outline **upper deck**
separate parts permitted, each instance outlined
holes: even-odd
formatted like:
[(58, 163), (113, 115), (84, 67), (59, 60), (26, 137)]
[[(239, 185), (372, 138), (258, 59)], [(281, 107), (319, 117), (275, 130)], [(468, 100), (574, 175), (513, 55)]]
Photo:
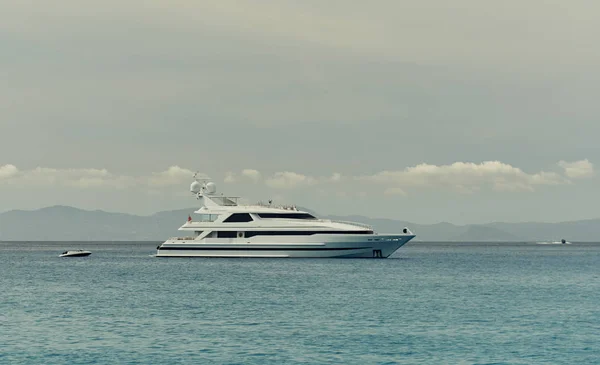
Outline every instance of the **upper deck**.
[[(215, 184), (206, 180), (201, 185), (198, 180), (191, 184), (190, 189), (203, 204), (195, 213), (200, 215), (200, 219), (186, 222), (180, 229), (204, 228), (208, 225), (212, 226), (216, 225), (224, 228), (231, 222), (241, 223), (245, 226), (282, 227), (324, 227), (338, 229), (373, 229), (370, 225), (353, 222), (337, 221), (319, 218), (307, 212), (299, 210), (295, 205), (274, 205), (271, 200), (250, 205), (239, 205), (240, 197), (217, 194)], [(240, 220), (231, 220), (237, 216), (245, 216)]]

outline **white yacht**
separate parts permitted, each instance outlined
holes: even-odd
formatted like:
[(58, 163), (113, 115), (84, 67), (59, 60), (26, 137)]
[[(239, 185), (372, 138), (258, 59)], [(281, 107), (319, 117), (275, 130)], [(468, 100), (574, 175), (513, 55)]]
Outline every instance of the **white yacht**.
[(370, 226), (358, 223), (320, 219), (309, 213), (299, 210), (294, 206), (275, 206), (271, 204), (238, 205), (236, 197), (224, 196), (216, 192), (216, 185), (207, 178), (198, 178), (194, 175), (195, 181), (191, 184), (190, 191), (201, 201), (202, 207), (195, 212), (199, 219), (193, 220), (189, 216), (187, 222), (178, 229), (189, 232), (188, 236), (170, 238), (157, 247), (157, 257), (252, 257), (275, 258), (301, 257), (320, 258), (386, 258), (416, 236), (408, 228), (404, 228), (402, 233), (394, 234), (377, 234)]

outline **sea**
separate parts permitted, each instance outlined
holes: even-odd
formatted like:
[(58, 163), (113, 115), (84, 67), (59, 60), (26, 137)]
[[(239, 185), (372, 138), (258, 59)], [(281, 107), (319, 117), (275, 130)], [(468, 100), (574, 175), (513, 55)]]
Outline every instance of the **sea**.
[[(576, 243), (561, 245), (529, 243), (410, 242), (388, 259), (297, 259), (153, 258), (157, 242), (0, 242), (0, 364), (451, 364), (600, 364), (600, 243)], [(81, 248), (93, 251), (91, 256), (79, 258), (58, 258), (62, 251)]]

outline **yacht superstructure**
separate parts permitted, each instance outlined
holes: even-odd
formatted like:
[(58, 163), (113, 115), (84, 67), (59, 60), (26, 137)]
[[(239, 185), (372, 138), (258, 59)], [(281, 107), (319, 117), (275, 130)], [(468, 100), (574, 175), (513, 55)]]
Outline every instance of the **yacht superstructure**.
[(217, 194), (216, 185), (207, 178), (199, 178), (194, 174), (195, 181), (190, 185), (190, 190), (203, 204), (195, 213), (199, 218), (193, 221), (191, 217), (178, 229), (190, 233), (185, 237), (170, 238), (157, 247), (157, 257), (301, 257), (325, 257), (386, 258), (416, 236), (406, 227), (402, 234), (377, 234), (370, 226), (359, 223), (320, 219), (307, 212), (299, 210), (294, 206), (275, 206), (271, 204), (238, 205), (237, 198)]

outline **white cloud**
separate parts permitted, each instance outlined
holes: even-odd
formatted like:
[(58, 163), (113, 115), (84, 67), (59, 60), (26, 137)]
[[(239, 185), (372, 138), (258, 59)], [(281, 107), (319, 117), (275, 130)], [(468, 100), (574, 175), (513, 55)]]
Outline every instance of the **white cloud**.
[(157, 186), (155, 187), (175, 185), (188, 181), (191, 181), (194, 173), (193, 171), (176, 166), (171, 166), (165, 171), (158, 173), (154, 173), (148, 180), (148, 184), (151, 186)]
[(15, 166), (11, 164), (5, 164), (7, 165), (0, 166), (0, 179), (7, 179), (12, 177), (18, 174), (19, 171), (16, 166)]
[[(408, 189), (429, 188), (442, 188), (465, 194), (477, 193), (487, 188), (495, 191), (512, 192), (533, 192), (537, 186), (570, 184), (572, 179), (591, 176), (593, 172), (593, 165), (587, 160), (568, 163), (562, 161), (558, 164), (565, 169), (565, 175), (554, 172), (541, 171), (534, 173), (528, 173), (517, 167), (498, 161), (487, 161), (479, 163), (467, 162), (457, 162), (447, 165), (435, 165), (423, 163), (400, 170), (387, 170), (371, 175), (363, 175), (344, 177), (341, 173), (335, 172), (328, 177), (316, 177), (288, 171), (275, 173), (264, 180), (268, 187), (276, 189), (291, 189), (316, 185), (320, 185), (322, 191), (327, 191), (327, 185), (344, 183), (346, 188), (358, 188), (355, 184), (364, 185), (371, 191), (382, 191), (384, 195), (408, 195)], [(240, 175), (251, 178), (255, 182), (259, 181), (263, 175), (259, 171), (245, 168)], [(234, 182), (233, 173), (229, 173), (226, 182)], [(345, 195), (336, 190), (336, 196)]]
[(135, 187), (144, 188), (158, 188), (182, 184), (192, 179), (193, 171), (177, 166), (172, 166), (163, 172), (154, 173), (149, 176), (132, 176), (118, 175), (111, 173), (105, 169), (60, 169), (43, 167), (39, 167), (29, 170), (19, 170), (13, 165), (5, 165), (0, 168), (0, 181), (7, 184), (38, 187), (43, 186), (62, 186), (83, 189), (104, 188), (123, 189)]
[(261, 178), (262, 177), (260, 172), (256, 170), (252, 169), (245, 169), (242, 171), (242, 175), (249, 178), (254, 182), (257, 183)]
[(243, 169), (240, 174), (235, 173), (230, 171), (225, 174), (224, 182), (229, 184), (239, 182), (241, 181), (238, 177), (250, 179), (252, 182), (257, 183), (261, 180), (262, 176), (258, 170), (252, 169)]
[[(593, 165), (588, 159), (574, 162), (559, 161), (558, 165), (564, 169), (564, 174), (541, 171), (534, 173), (528, 173), (516, 167), (497, 161), (488, 161), (480, 163), (464, 162), (457, 162), (447, 165), (420, 164), (400, 170), (386, 170), (372, 175), (344, 176), (336, 171), (328, 177), (315, 177), (290, 171), (278, 172), (263, 180), (261, 171), (251, 169), (244, 169), (238, 174), (231, 172), (226, 173), (224, 181), (228, 183), (238, 183), (243, 182), (239, 178), (249, 179), (256, 183), (263, 181), (267, 187), (275, 189), (292, 189), (318, 185), (323, 194), (331, 194), (349, 197), (356, 194), (345, 193), (349, 191), (361, 191), (380, 192), (385, 195), (408, 195), (413, 189), (445, 189), (461, 193), (475, 193), (488, 189), (507, 192), (533, 192), (537, 186), (571, 184), (573, 179), (589, 177), (594, 174)], [(193, 171), (179, 166), (172, 166), (162, 172), (152, 173), (146, 176), (131, 176), (114, 174), (105, 169), (60, 169), (41, 167), (28, 170), (19, 170), (15, 165), (7, 164), (0, 167), (0, 184), (31, 186), (60, 186), (81, 189), (94, 189), (101, 188), (120, 189), (135, 188), (149, 190), (181, 185), (192, 181)]]
[(594, 169), (593, 164), (586, 159), (578, 161), (572, 162), (561, 161), (557, 164), (565, 170), (565, 175), (573, 179), (585, 178), (590, 177), (594, 175)]
[[(265, 184), (271, 188), (282, 189), (289, 189), (304, 186), (309, 186), (326, 183), (338, 183), (344, 180), (344, 176), (336, 171), (329, 177), (315, 177), (293, 172), (285, 171), (287, 172), (277, 172), (264, 180)], [(245, 169), (241, 171), (241, 176), (251, 179), (255, 184), (262, 180), (262, 174), (260, 171), (253, 169)], [(228, 172), (225, 179), (225, 182), (230, 183), (238, 182), (236, 173)]]
[(34, 169), (19, 171), (19, 174), (14, 176), (7, 182), (27, 186), (43, 186), (60, 185), (69, 187), (84, 188), (91, 188), (103, 186), (118, 188), (126, 188), (136, 184), (131, 177), (113, 175), (107, 169), (95, 169), (91, 168), (83, 169), (59, 169), (43, 167), (38, 167)]
[(317, 183), (317, 181), (315, 178), (301, 174), (285, 171), (287, 172), (279, 172), (275, 173), (271, 178), (266, 179), (266, 184), (270, 187), (280, 189), (289, 189), (301, 186), (313, 185)]
[(343, 178), (343, 177), (340, 173), (334, 172), (330, 178), (329, 179), (330, 182), (340, 182)]
[(568, 183), (567, 178), (552, 172), (542, 172), (531, 174), (526, 173), (520, 169), (498, 161), (487, 161), (478, 164), (467, 162), (456, 162), (450, 165), (440, 165), (422, 164), (397, 171), (383, 171), (373, 175), (356, 177), (358, 181), (387, 185), (402, 191), (408, 187), (443, 187), (466, 193), (478, 191), (483, 187), (488, 186), (497, 191), (533, 191), (536, 185), (555, 185)]

